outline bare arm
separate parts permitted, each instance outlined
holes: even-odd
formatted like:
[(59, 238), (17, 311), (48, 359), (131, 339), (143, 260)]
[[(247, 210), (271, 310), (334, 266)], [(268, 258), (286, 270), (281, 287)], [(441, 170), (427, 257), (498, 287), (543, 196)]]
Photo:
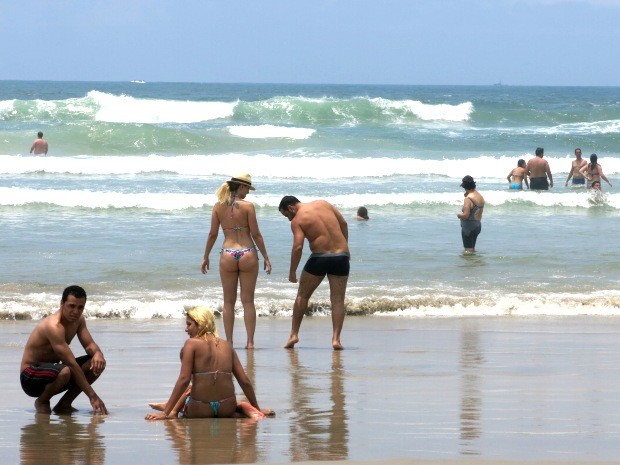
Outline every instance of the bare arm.
[(201, 273), (206, 274), (210, 266), (209, 255), (217, 239), (220, 225), (220, 221), (216, 209), (218, 205), (217, 203), (213, 207), (211, 219), (211, 224), (206, 243), (205, 250), (201, 267)]
[[(467, 197), (464, 199), (463, 210), (461, 213), (457, 213), (457, 217), (460, 219), (466, 219), (469, 217), (471, 209), (471, 203), (474, 203)], [(469, 202), (466, 200), (470, 200)]]
[[(88, 381), (81, 367), (77, 362), (75, 357), (70, 347), (65, 340), (64, 328), (56, 328), (50, 325), (45, 330), (45, 332), (53, 351), (59, 358), (70, 370), (72, 379), (81, 391), (88, 397), (94, 412), (97, 413), (107, 414), (107, 410), (104, 403), (98, 396)], [(83, 346), (86, 348), (82, 339), (84, 336), (85, 320), (82, 315), (78, 333)]]
[(297, 283), (296, 271), (299, 264), (301, 260), (302, 255), (305, 236), (300, 226), (294, 220), (291, 224), (291, 228), (293, 235), (293, 244), (292, 249), (289, 276), (289, 281), (293, 283)]
[(233, 373), (246, 397), (252, 406), (258, 410), (260, 410), (256, 397), (254, 389), (250, 380), (245, 372), (241, 363), (235, 351), (233, 351)]
[(545, 170), (547, 175), (549, 179), (549, 183), (550, 187), (553, 187), (553, 179), (549, 164), (547, 162), (545, 165)]
[(106, 366), (106, 362), (101, 350), (92, 337), (85, 322), (78, 327), (77, 335), (79, 340), (86, 352), (91, 358), (91, 364), (90, 368), (93, 373), (98, 376), (103, 372)]
[(587, 172), (588, 170), (588, 165), (584, 165), (579, 171), (586, 179), (591, 180), (591, 178)]
[(570, 168), (568, 176), (565, 182), (565, 186), (569, 185), (568, 184), (568, 183), (573, 176), (573, 171), (575, 168), (571, 163), (571, 168)]
[(603, 173), (602, 166), (600, 165), (597, 166), (600, 178), (604, 180), (608, 183), (610, 187), (613, 187), (609, 180), (607, 178)]
[(176, 414), (183, 398), (188, 389), (191, 380), (194, 357), (193, 341), (190, 339), (186, 341), (182, 350), (181, 369), (177, 380), (170, 396), (162, 413), (150, 413), (144, 418), (148, 420), (162, 420), (170, 418), (170, 417), (173, 412)]
[(254, 206), (253, 204), (250, 204), (249, 212), (248, 217), (248, 223), (250, 231), (251, 236), (262, 255), (264, 260), (264, 268), (267, 272), (267, 274), (270, 274), (272, 269), (270, 261), (267, 255), (266, 248), (264, 242), (263, 237), (259, 229)]
[(348, 224), (342, 215), (336, 208), (332, 206), (332, 208), (337, 219), (342, 233), (345, 238), (348, 244)]

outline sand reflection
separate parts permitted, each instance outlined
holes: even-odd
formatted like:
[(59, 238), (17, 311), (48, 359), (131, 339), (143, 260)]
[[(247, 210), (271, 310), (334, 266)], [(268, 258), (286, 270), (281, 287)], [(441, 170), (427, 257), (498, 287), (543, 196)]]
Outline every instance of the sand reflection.
[(349, 438), (344, 381), (345, 377), (342, 359), (342, 352), (336, 351), (332, 352), (332, 361), (330, 369), (326, 370), (313, 369), (300, 362), (300, 357), (308, 357), (308, 361), (316, 360), (316, 354), (305, 353), (301, 355), (295, 350), (289, 350), (291, 382), (291, 404), (293, 408), (293, 415), (290, 422), (290, 437), (289, 452), (291, 461), (326, 460), (344, 460), (348, 458), (348, 442)]
[(105, 417), (96, 415), (88, 417), (85, 424), (80, 422), (84, 418), (76, 418), (70, 415), (62, 416), (56, 416), (44, 414), (35, 414), (35, 421), (23, 427), (21, 432), (20, 449), (21, 465), (39, 465), (44, 463), (69, 465), (78, 464), (96, 465), (105, 463), (105, 445), (103, 436), (98, 432), (98, 426), (105, 421)]
[(227, 419), (185, 419), (165, 422), (166, 433), (178, 455), (178, 461), (179, 465), (199, 464), (244, 463), (253, 463), (261, 460), (257, 452), (257, 444), (256, 437), (258, 422), (248, 419)]
[(461, 370), (461, 400), (460, 423), (460, 436), (461, 454), (466, 455), (480, 455), (481, 451), (475, 447), (475, 440), (481, 436), (480, 414), (482, 406), (482, 397), (480, 387), (480, 375), (481, 365), (484, 361), (480, 348), (480, 335), (476, 328), (472, 329), (464, 328), (462, 332), (460, 366)]

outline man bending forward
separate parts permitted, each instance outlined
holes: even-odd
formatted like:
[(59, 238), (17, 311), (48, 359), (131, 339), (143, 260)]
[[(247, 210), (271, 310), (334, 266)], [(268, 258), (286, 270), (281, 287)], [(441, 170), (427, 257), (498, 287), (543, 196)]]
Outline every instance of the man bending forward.
[(293, 242), (289, 275), (289, 282), (297, 283), (296, 271), (302, 256), (304, 240), (308, 238), (311, 254), (301, 274), (297, 296), (294, 304), (291, 334), (284, 348), (292, 348), (299, 340), (298, 335), (303, 317), (308, 307), (309, 299), (327, 274), (329, 280), (333, 330), (332, 345), (334, 350), (342, 350), (340, 335), (343, 326), (345, 314), (344, 301), (349, 272), (350, 255), (348, 245), (348, 225), (341, 213), (332, 205), (324, 200), (302, 203), (294, 196), (284, 196), (279, 205), (279, 212), (290, 220), (293, 237)]

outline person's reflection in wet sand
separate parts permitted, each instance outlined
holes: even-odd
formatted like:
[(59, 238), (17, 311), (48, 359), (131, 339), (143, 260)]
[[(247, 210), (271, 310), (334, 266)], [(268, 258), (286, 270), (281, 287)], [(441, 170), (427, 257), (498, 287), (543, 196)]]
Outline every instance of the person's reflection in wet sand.
[(480, 350), (479, 332), (475, 329), (463, 328), (462, 332), (461, 347), (461, 356), (460, 361), (462, 380), (461, 386), (462, 390), (460, 421), (460, 436), (461, 454), (466, 455), (480, 455), (480, 451), (475, 448), (475, 440), (481, 436), (480, 421), (480, 414), (482, 401), (480, 389), (480, 375), (481, 365), (485, 362)]
[(172, 443), (172, 448), (178, 452), (178, 465), (198, 464), (253, 463), (260, 461), (257, 451), (256, 436), (258, 422), (250, 419), (234, 419), (230, 418), (210, 419), (184, 419), (173, 421), (166, 421), (165, 426), (167, 434)]
[[(325, 372), (320, 372), (299, 364), (299, 351), (290, 351), (291, 394), (292, 416), (290, 423), (291, 441), (289, 448), (291, 462), (303, 461), (346, 460), (348, 456), (348, 435), (345, 391), (344, 390), (344, 369), (342, 365), (342, 354), (339, 350), (332, 353), (332, 364), (328, 379)], [(330, 379), (330, 390), (330, 406), (325, 396), (328, 387), (322, 388), (321, 381)]]
[[(85, 418), (76, 418), (70, 415), (54, 416), (47, 414), (35, 414), (35, 421), (22, 428), (20, 443), (20, 465), (62, 464), (67, 465), (81, 464), (98, 465), (105, 463), (105, 447), (103, 437), (98, 431), (98, 425), (105, 421), (105, 417), (96, 415)], [(81, 419), (86, 423), (79, 423)]]

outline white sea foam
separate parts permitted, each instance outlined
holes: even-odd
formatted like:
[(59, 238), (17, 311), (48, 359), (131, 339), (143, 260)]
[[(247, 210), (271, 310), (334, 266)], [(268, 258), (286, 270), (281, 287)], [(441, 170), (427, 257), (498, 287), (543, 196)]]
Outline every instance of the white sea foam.
[[(543, 296), (530, 294), (505, 294), (495, 295), (491, 293), (484, 298), (475, 298), (433, 294), (421, 294), (402, 299), (387, 296), (377, 299), (349, 297), (347, 301), (348, 310), (359, 315), (420, 318), (434, 317), (447, 318), (475, 317), (546, 316), (620, 316), (620, 293), (616, 290), (598, 290), (596, 296), (584, 294), (548, 293)], [(187, 306), (206, 305), (221, 312), (221, 296), (205, 296), (198, 298), (179, 299), (174, 293), (161, 291), (154, 298), (151, 293), (140, 298), (139, 293), (129, 299), (119, 295), (106, 295), (98, 294), (89, 300), (86, 314), (87, 318), (185, 318), (184, 310)], [(25, 314), (37, 319), (57, 309), (57, 295), (41, 293), (26, 294), (3, 299), (0, 303), (0, 317), (7, 318)], [(290, 318), (294, 292), (280, 292), (277, 296), (257, 297), (255, 301), (258, 316)], [(327, 301), (315, 296), (313, 311), (314, 316), (330, 316), (328, 297)], [(242, 309), (238, 308), (235, 316), (242, 318)], [(447, 299), (450, 304), (441, 304)]]
[(419, 101), (409, 100), (395, 101), (382, 98), (376, 98), (369, 100), (383, 110), (384, 112), (389, 113), (396, 109), (400, 113), (411, 114), (422, 120), (429, 121), (442, 121), (460, 122), (468, 120), (473, 110), (473, 104), (470, 102), (465, 102), (457, 105), (441, 104), (426, 104)]
[[(138, 156), (110, 156), (40, 157), (0, 155), (0, 174), (22, 174), (38, 172), (80, 174), (84, 175), (129, 174), (167, 172), (190, 176), (228, 175), (225, 166), (242, 166), (256, 178), (291, 178), (300, 177), (317, 180), (362, 178), (380, 178), (390, 176), (436, 176), (461, 179), (464, 174), (470, 174), (478, 181), (505, 182), (507, 174), (515, 167), (518, 158), (530, 159), (533, 155), (524, 153), (518, 157), (482, 155), (478, 157), (458, 158), (447, 155), (441, 159), (371, 157), (357, 158), (327, 154), (311, 155), (299, 149), (288, 156), (277, 156), (266, 154), (227, 153), (222, 155)], [(566, 175), (574, 157), (567, 155), (563, 157), (545, 157), (549, 162), (558, 185)], [(620, 159), (602, 156), (598, 158), (607, 177), (620, 175)]]
[[(216, 198), (210, 193), (201, 194), (183, 193), (156, 193), (146, 192), (126, 193), (107, 191), (21, 188), (15, 187), (0, 187), (0, 206), (21, 206), (37, 204), (44, 204), (70, 208), (104, 209), (109, 208), (141, 208), (168, 211), (177, 211), (187, 209), (212, 207)], [(425, 206), (430, 205), (459, 207), (462, 203), (462, 196), (452, 192), (405, 192), (401, 193), (360, 193), (336, 195), (317, 194), (316, 198), (309, 196), (304, 197), (305, 202), (322, 198), (340, 207), (352, 209), (360, 205), (379, 207), (386, 206)], [(552, 192), (535, 192), (529, 191), (517, 192), (490, 190), (484, 192), (487, 206), (509, 205), (518, 202), (525, 202), (542, 207), (598, 208), (603, 204), (610, 208), (620, 209), (620, 194), (606, 193), (603, 198), (593, 203), (591, 193), (584, 190), (578, 192), (570, 191), (560, 194)], [(276, 207), (281, 199), (281, 194), (266, 194), (258, 191), (252, 194), (252, 202), (260, 207), (271, 208)]]
[(151, 99), (141, 99), (123, 95), (118, 96), (96, 91), (92, 91), (87, 94), (98, 106), (96, 121), (120, 123), (189, 123), (213, 120), (232, 116), (236, 102), (206, 102)]
[(270, 125), (259, 125), (257, 126), (229, 126), (228, 129), (230, 134), (238, 137), (259, 139), (276, 138), (282, 138), (302, 140), (307, 139), (315, 133), (315, 129), (291, 127), (286, 127)]

